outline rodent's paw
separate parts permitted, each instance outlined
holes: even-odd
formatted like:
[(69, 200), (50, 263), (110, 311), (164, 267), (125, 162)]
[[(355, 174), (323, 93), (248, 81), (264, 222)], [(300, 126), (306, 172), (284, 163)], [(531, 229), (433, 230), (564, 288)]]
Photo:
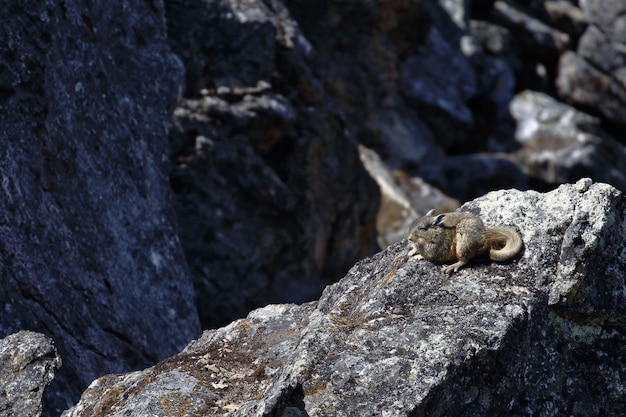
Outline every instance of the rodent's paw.
[(411, 248), (409, 252), (407, 254), (408, 257), (412, 257), (416, 255), (417, 259), (422, 259), (421, 255), (419, 253), (419, 249), (416, 243), (410, 240), (409, 239), (409, 244)]
[(453, 264), (449, 266), (444, 266), (442, 267), (442, 271), (447, 274), (452, 274), (452, 273), (457, 271), (456, 267), (455, 269)]
[(448, 266), (444, 266), (442, 269), (443, 272), (447, 274), (451, 274), (458, 271), (461, 267), (467, 263), (467, 261), (460, 261)]

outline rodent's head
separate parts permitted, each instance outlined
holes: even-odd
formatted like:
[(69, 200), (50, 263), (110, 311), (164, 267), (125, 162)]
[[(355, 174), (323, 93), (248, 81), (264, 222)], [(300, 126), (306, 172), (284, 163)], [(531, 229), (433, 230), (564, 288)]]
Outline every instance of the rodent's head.
[(444, 218), (444, 214), (436, 214), (435, 209), (432, 209), (424, 216), (414, 221), (410, 228), (408, 239), (413, 242), (417, 242), (418, 239), (426, 234), (434, 228), (438, 226), (442, 223)]

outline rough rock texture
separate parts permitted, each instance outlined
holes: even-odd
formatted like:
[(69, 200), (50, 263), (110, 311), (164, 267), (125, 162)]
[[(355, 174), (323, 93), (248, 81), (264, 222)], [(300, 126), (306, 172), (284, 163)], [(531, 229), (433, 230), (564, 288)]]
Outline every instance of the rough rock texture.
[(614, 122), (622, 125), (626, 124), (624, 117), (626, 113), (626, 52), (623, 47), (626, 42), (626, 4), (620, 0), (581, 0), (581, 8), (587, 20), (590, 24), (580, 40), (576, 53), (568, 52), (561, 57), (557, 83), (559, 94), (569, 101), (582, 106)]
[[(452, 155), (486, 149), (511, 150), (515, 145), (511, 135), (512, 127), (499, 123), (493, 129), (495, 114), (501, 120), (507, 117), (506, 104), (513, 95), (514, 79), (505, 61), (486, 55), (469, 33), (466, 20), (469, 15), (465, 1), (416, 1), (390, 0), (375, 2), (352, 0), (348, 1), (307, 2), (287, 1), (291, 14), (312, 46), (310, 60), (315, 69), (323, 76), (324, 86), (345, 115), (346, 125), (360, 143), (377, 152), (390, 167), (404, 170), (414, 176), (422, 176), (435, 165), (446, 164), (445, 152)], [(451, 186), (445, 190), (458, 198), (465, 191)], [(490, 165), (500, 174), (506, 174), (505, 166), (496, 162)], [(514, 179), (505, 186), (519, 186)], [(493, 177), (481, 177), (483, 184)], [(479, 177), (480, 170), (476, 170), (475, 177)], [(478, 190), (470, 196), (481, 194)]]
[(425, 163), (420, 170), (420, 176), (424, 181), (441, 189), (461, 201), (465, 201), (487, 192), (495, 188), (506, 188), (527, 189), (529, 181), (528, 175), (524, 171), (524, 166), (512, 156), (504, 153), (477, 153), (469, 155), (448, 156), (439, 161), (432, 163)]
[(541, 415), (618, 416), (626, 414), (626, 294), (626, 197), (615, 188), (586, 179), (545, 194), (512, 190), (493, 192), (462, 207), (478, 215), (489, 225), (512, 225), (518, 229), (526, 246), (521, 257), (505, 265), (481, 259), (451, 276), (441, 273), (441, 265), (408, 257), (406, 240), (356, 264), (340, 282), (327, 288), (318, 302), (301, 305), (270, 305), (220, 329), (208, 331), (179, 354), (141, 372), (100, 378), (93, 383), (76, 406), (63, 417), (91, 416), (97, 412), (103, 416), (175, 415), (302, 416), (436, 416)]
[(65, 364), (47, 392), (50, 412), (57, 415), (78, 399), (79, 393), (98, 375), (147, 366), (178, 351), (200, 332), (193, 290), (177, 235), (167, 179), (167, 145), (168, 109), (172, 107), (182, 76), (181, 62), (167, 49), (162, 4), (131, 0), (113, 3), (106, 1), (3, 1), (0, 34), (0, 141), (3, 145), (0, 161), (0, 268), (0, 337), (24, 329), (40, 330), (52, 338)]
[[(433, 127), (432, 114), (422, 110), (415, 101), (398, 102), (389, 111), (399, 113), (412, 104), (418, 111), (413, 120), (414, 126), (426, 126), (427, 135), (415, 129), (380, 129), (389, 132), (402, 132), (409, 137), (400, 141), (402, 158), (394, 154), (392, 144), (383, 149), (374, 147), (387, 164), (421, 178), (457, 199), (468, 200), (489, 190), (505, 187), (551, 189), (564, 181), (573, 181), (587, 174), (600, 181), (609, 181), (623, 190), (623, 185), (615, 179), (621, 169), (619, 158), (598, 155), (595, 150), (611, 149), (622, 155), (626, 140), (618, 125), (624, 124), (624, 94), (623, 1), (523, 1), (504, 0), (500, 1), (450, 1), (430, 2), (426, 8), (433, 24), (424, 41), (398, 55), (398, 68), (410, 69), (417, 82), (400, 84), (401, 97), (411, 97), (412, 86), (445, 86), (440, 92), (420, 91), (416, 94), (423, 103), (433, 94), (442, 105), (457, 109), (456, 115), (462, 115), (461, 109), (469, 109), (471, 113), (462, 129), (454, 120), (444, 120), (451, 134), (444, 134), (446, 129)], [(519, 158), (518, 149), (528, 152), (528, 142), (515, 136), (516, 122), (509, 111), (511, 101), (525, 101), (530, 114), (559, 113), (564, 107), (559, 98), (579, 107), (577, 111), (592, 112), (602, 133), (594, 132), (596, 139), (593, 152), (572, 152), (571, 130), (565, 122), (553, 125), (550, 134), (568, 139), (562, 141), (548, 140), (534, 141), (532, 153), (548, 160), (561, 159), (561, 168), (574, 167), (570, 171), (555, 175), (544, 175), (552, 166), (538, 169), (536, 157)], [(551, 95), (558, 100), (527, 100), (527, 91)], [(448, 50), (447, 66), (438, 65), (436, 55)], [(431, 56), (424, 53), (437, 38), (441, 35)], [(363, 142), (377, 143), (370, 136), (364, 136)], [(472, 88), (458, 89), (460, 80)], [(420, 62), (419, 72), (415, 68), (410, 62)]]
[[(625, 77), (623, 0), (327, 0), (5, 1), (0, 12), (0, 337), (24, 328), (45, 332), (54, 339), (66, 365), (50, 388), (52, 413), (73, 403), (80, 389), (100, 374), (147, 366), (177, 351), (199, 331), (193, 288), (176, 233), (165, 173), (169, 170), (167, 158), (168, 111), (181, 90), (186, 97), (175, 110), (171, 140), (171, 179), (186, 258), (191, 266), (203, 323), (210, 327), (272, 300), (311, 300), (328, 283), (342, 276), (355, 260), (372, 251), (377, 195), (360, 164), (356, 142), (375, 148), (384, 163), (403, 172), (395, 178), (414, 176), (462, 201), (499, 187), (551, 189), (584, 174), (623, 187)], [(512, 296), (512, 318), (519, 307), (524, 313), (503, 326), (518, 330), (518, 340), (510, 332), (493, 341), (507, 351), (517, 341), (547, 340), (534, 326), (538, 323), (556, 335), (557, 344), (537, 346), (506, 356), (483, 347), (476, 359), (487, 375), (459, 396), (446, 385), (420, 389), (429, 403), (398, 405), (401, 410), (432, 411), (427, 404), (455, 403), (446, 399), (466, 398), (469, 414), (500, 408), (489, 387), (511, 386), (507, 407), (519, 415), (527, 407), (541, 414), (614, 414), (602, 408), (619, 391), (621, 351), (606, 353), (622, 336), (621, 325), (588, 328), (566, 321), (557, 327), (556, 312), (570, 319), (587, 319), (589, 311), (576, 311), (576, 315), (557, 305), (547, 308), (539, 301), (544, 295), (553, 303), (560, 291), (586, 298), (584, 289), (605, 290), (559, 279), (555, 290), (529, 285), (530, 268), (507, 283), (531, 292)], [(316, 395), (350, 385), (350, 395), (360, 396), (359, 385), (387, 381), (358, 376), (360, 366), (314, 369), (282, 380), (271, 379), (277, 362), (251, 376), (245, 354), (241, 370), (224, 363), (207, 369), (217, 374), (268, 384), (268, 394), (249, 393), (251, 401), (265, 401), (270, 410), (322, 409)], [(549, 221), (547, 236), (526, 236), (544, 244), (530, 251), (542, 255), (532, 261), (524, 255), (518, 265), (533, 265), (539, 277), (560, 261), (565, 272), (572, 264), (576, 274), (593, 273), (587, 267), (601, 257), (591, 248), (579, 257), (566, 253), (559, 259), (547, 237), (558, 242), (565, 228), (562, 212)], [(322, 337), (330, 318), (331, 289), (318, 305), (284, 308), (302, 326), (311, 321), (310, 338)], [(228, 397), (226, 378), (196, 389), (211, 399), (199, 406), (239, 407), (245, 395)], [(338, 336), (327, 339), (328, 355), (318, 352), (310, 358), (301, 350), (308, 345), (294, 342), (294, 355), (331, 364), (345, 347)], [(411, 298), (454, 302), (455, 291), (438, 292), (437, 280), (424, 287), (431, 292), (413, 293), (412, 287), (395, 288)], [(358, 265), (345, 283), (367, 276), (375, 280), (377, 259), (401, 253), (396, 245), (379, 257)], [(289, 322), (271, 308), (251, 315), (278, 328)], [(456, 382), (464, 367), (428, 369), (429, 375)], [(487, 287), (486, 294), (464, 291), (478, 299), (462, 299), (470, 306), (490, 304), (487, 298), (500, 287)], [(173, 388), (194, 380), (180, 371), (158, 380)], [(141, 373), (126, 377), (136, 381), (147, 405), (152, 394)], [(581, 369), (590, 389), (578, 385), (571, 363), (594, 363)], [(567, 238), (564, 249), (605, 234), (594, 230), (580, 238)], [(520, 205), (528, 214), (548, 205), (540, 199)], [(611, 205), (599, 206), (579, 227), (592, 227), (596, 215)], [(559, 389), (563, 375), (570, 377), (573, 395)], [(598, 405), (574, 404), (570, 398), (598, 398)], [(607, 392), (592, 391), (607, 385), (605, 370), (615, 371)], [(175, 48), (186, 68), (186, 87), (181, 86), (183, 64), (169, 51)], [(549, 358), (546, 374), (530, 358)], [(509, 217), (527, 232), (530, 219)], [(276, 345), (273, 338), (262, 340), (258, 352)], [(497, 378), (492, 359), (512, 383)], [(377, 336), (374, 320), (362, 333)], [(542, 407), (535, 392), (550, 392)], [(584, 336), (578, 341), (568, 336), (570, 328)], [(375, 291), (366, 283), (353, 294)], [(297, 328), (293, 340), (307, 340)], [(416, 350), (409, 350), (407, 358), (417, 361)], [(621, 280), (621, 265), (611, 273)], [(238, 353), (246, 347), (233, 338)], [(401, 376), (406, 362), (397, 358)], [(621, 313), (606, 313), (619, 322)]]
[(604, 129), (599, 119), (579, 111), (542, 93), (527, 91), (517, 95), (511, 103), (510, 110), (517, 123), (515, 139), (523, 146), (514, 154), (528, 170), (527, 174), (536, 181), (548, 184), (555, 184), (575, 181), (582, 177), (592, 177), (602, 180), (626, 191), (626, 172), (616, 167), (626, 167), (626, 148), (618, 142)]
[(580, 9), (578, 0), (528, 0), (524, 2), (529, 4), (530, 9), (536, 14), (539, 19), (546, 22), (549, 26), (569, 35), (571, 40), (578, 40), (586, 28), (587, 24), (587, 20), (582, 10)]
[(253, 308), (272, 302), (301, 302), (316, 299), (327, 284), (336, 281), (357, 261), (376, 250), (375, 216), (378, 205), (378, 190), (361, 165), (355, 139), (348, 131), (339, 111), (321, 87), (320, 79), (305, 62), (311, 47), (302, 36), (297, 25), (280, 2), (203, 1), (190, 0), (167, 3), (171, 46), (183, 57), (187, 68), (187, 96), (176, 109), (171, 137), (175, 167), (171, 175), (183, 245), (193, 273), (202, 323), (206, 327), (214, 327), (244, 316)]
[[(409, 85), (414, 78), (409, 70), (401, 69), (406, 59), (416, 54), (416, 48), (425, 44), (431, 29), (431, 18), (424, 8), (424, 1), (390, 0), (371, 2), (361, 0), (308, 2), (286, 0), (285, 4), (304, 35), (311, 45), (310, 62), (320, 75), (324, 86), (344, 115), (347, 126), (359, 142), (377, 151), (386, 151), (384, 156), (416, 162), (423, 159), (428, 150), (433, 148), (434, 139), (428, 126), (407, 103), (399, 84), (402, 78)], [(434, 90), (444, 92), (440, 82), (427, 73), (428, 78), (424, 83), (429, 100), (436, 96)], [(445, 109), (424, 104), (425, 111), (441, 112), (441, 120), (459, 119), (458, 115), (447, 113)], [(440, 52), (431, 48), (422, 54), (427, 60)], [(452, 83), (451, 90), (462, 90), (456, 78)], [(444, 125), (433, 117), (432, 121), (445, 129)], [(412, 155), (407, 149), (416, 150)]]
[[(619, 97), (602, 95), (582, 110), (594, 109), (597, 131), (590, 132), (565, 120), (537, 130), (542, 138), (521, 136), (518, 122), (568, 110), (557, 98), (585, 105), (568, 97), (580, 91), (601, 92), (605, 86), (617, 92), (623, 67), (619, 4), (613, 1), (605, 11), (598, 1), (488, 1), (331, 0), (320, 2), (281, 0), (180, 0), (166, 2), (169, 42), (186, 66), (186, 97), (177, 109), (171, 141), (175, 167), (171, 177), (186, 255), (194, 276), (203, 326), (220, 325), (270, 301), (303, 301), (315, 298), (324, 285), (337, 279), (359, 258), (372, 250), (376, 195), (357, 159), (356, 141), (377, 152), (384, 163), (405, 177), (418, 178), (463, 202), (494, 189), (508, 188), (548, 190), (586, 175), (624, 190), (620, 163), (626, 139), (618, 131), (609, 136), (605, 124), (623, 113)], [(563, 88), (565, 70), (559, 61), (579, 61), (601, 74)], [(527, 91), (551, 95), (556, 100), (528, 100)], [(377, 230), (399, 230), (397, 220), (391, 219)], [(520, 102), (524, 103), (525, 115), (514, 114)], [(581, 144), (571, 133), (583, 131)], [(577, 119), (591, 118), (577, 109)], [(409, 213), (422, 211), (411, 205)]]
[(507, 1), (496, 1), (493, 6), (495, 14), (502, 23), (516, 32), (519, 39), (526, 43), (525, 47), (530, 47), (537, 48), (535, 53), (542, 54), (553, 54), (565, 51), (570, 45), (570, 38), (568, 34), (559, 31), (541, 22), (541, 21), (526, 13), (513, 2)]
[(42, 409), (42, 398), (45, 388), (51, 381), (61, 365), (61, 360), (55, 348), (52, 340), (39, 333), (23, 331), (9, 336), (0, 340), (0, 415), (15, 417), (37, 417), (41, 415)]

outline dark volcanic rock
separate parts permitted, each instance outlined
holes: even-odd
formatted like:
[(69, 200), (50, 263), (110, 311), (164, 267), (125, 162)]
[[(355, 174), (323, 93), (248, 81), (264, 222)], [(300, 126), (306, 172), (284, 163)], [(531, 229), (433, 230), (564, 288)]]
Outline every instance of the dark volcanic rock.
[[(314, 71), (320, 76), (322, 84), (341, 110), (349, 130), (360, 143), (374, 150), (396, 167), (406, 164), (416, 165), (440, 152), (436, 147), (466, 140), (464, 133), (452, 138), (450, 125), (467, 127), (472, 118), (463, 100), (473, 93), (473, 77), (462, 79), (470, 71), (467, 61), (458, 50), (447, 42), (432, 24), (432, 16), (426, 7), (432, 2), (403, 0), (385, 0), (373, 2), (358, 0), (335, 0), (320, 2), (305, 2), (286, 0), (286, 4), (312, 48), (308, 58)], [(446, 94), (447, 101), (436, 102), (437, 94)], [(420, 60), (436, 65), (431, 72)], [(444, 13), (440, 6), (432, 4), (433, 8)]]
[(530, 4), (531, 9), (537, 14), (538, 18), (547, 22), (550, 26), (568, 34), (572, 40), (578, 39), (587, 27), (587, 20), (584, 14), (578, 5), (579, 1), (575, 0), (531, 0), (525, 2)]
[[(448, 161), (442, 157), (445, 151), (455, 155), (468, 151), (509, 151), (516, 146), (512, 139), (514, 128), (507, 104), (514, 94), (515, 82), (512, 69), (504, 58), (487, 55), (469, 31), (467, 1), (416, 2), (400, 1), (369, 2), (353, 0), (316, 3), (286, 1), (287, 5), (313, 48), (310, 57), (313, 67), (321, 74), (329, 95), (333, 97), (345, 116), (347, 126), (360, 143), (374, 150), (393, 168), (402, 169), (416, 176), (432, 175), (445, 180)], [(518, 180), (520, 173), (495, 155), (493, 162), (482, 156), (468, 157), (470, 161), (483, 160), (467, 165), (480, 168), (470, 175), (478, 180), (462, 186), (483, 182), (480, 186), (458, 191), (458, 185), (436, 184), (457, 198), (474, 197), (499, 186), (513, 187), (525, 183)], [(486, 163), (490, 169), (486, 175), (481, 170)], [(451, 160), (449, 166), (458, 165), (458, 160)], [(500, 178), (499, 182), (488, 182)]]
[(0, 306), (0, 336), (26, 329), (42, 331), (53, 339), (65, 364), (47, 392), (51, 400), (50, 411), (55, 414), (68, 407), (91, 380), (100, 375), (146, 366), (179, 350), (200, 331), (192, 287), (178, 238), (167, 179), (167, 149), (168, 111), (173, 105), (182, 75), (181, 63), (168, 49), (160, 4), (133, 0), (123, 2), (93, 1), (89, 2), (65, 1), (38, 2), (3, 1), (0, 34), (0, 142), (3, 146), (0, 170), (2, 193), (0, 200)]
[[(0, 338), (26, 327), (51, 336), (66, 363), (45, 394), (44, 413), (55, 414), (75, 401), (86, 383), (103, 374), (142, 368), (178, 351), (200, 330), (195, 294), (179, 239), (167, 176), (171, 181), (186, 254), (193, 273), (203, 322), (208, 326), (223, 323), (269, 301), (310, 300), (374, 247), (378, 193), (359, 162), (356, 141), (377, 149), (384, 160), (464, 200), (498, 187), (554, 186), (587, 174), (625, 189), (623, 131), (626, 108), (626, 5), (622, 0), (474, 1), (471, 17), (468, 0), (323, 0), (191, 0), (103, 2), (8, 0), (0, 9), (0, 144), (0, 266)], [(356, 265), (342, 282), (328, 289), (317, 304), (271, 306), (225, 328), (209, 332), (181, 354), (142, 372), (97, 380), (73, 414), (119, 406), (119, 414), (196, 414), (233, 410), (242, 415), (305, 413), (319, 415), (378, 413), (422, 415), (551, 414), (624, 415), (624, 199), (614, 188), (582, 182), (544, 195), (514, 192), (494, 194), (465, 206), (481, 214), (487, 223), (514, 223), (523, 234), (527, 251), (509, 266), (477, 261), (454, 277), (443, 278), (431, 264), (405, 259), (406, 248), (401, 244)], [(177, 51), (187, 70), (186, 98), (176, 108), (167, 161), (168, 118), (182, 89), (183, 65), (170, 49)], [(595, 115), (591, 117), (537, 93), (514, 95), (531, 85)], [(38, 396), (52, 374), (44, 372), (30, 403), (37, 414)], [(165, 36), (165, 8), (168, 14), (169, 40)]]
[(626, 280), (626, 198), (615, 188), (586, 179), (545, 194), (511, 190), (491, 193), (465, 205), (464, 209), (480, 215), (487, 225), (513, 225), (520, 231), (525, 247), (521, 256), (506, 265), (478, 259), (452, 276), (443, 273), (439, 264), (407, 257), (408, 247), (406, 240), (356, 264), (342, 280), (326, 289), (318, 302), (301, 305), (271, 305), (220, 329), (208, 331), (179, 354), (141, 372), (100, 378), (84, 393), (80, 403), (63, 417), (92, 416), (96, 409), (102, 416), (150, 415), (323, 416), (513, 416), (546, 415), (618, 416), (626, 414), (625, 386), (626, 376), (626, 296), (623, 290)]
[(626, 3), (620, 0), (580, 0), (580, 6), (586, 17), (587, 21), (601, 28), (607, 35), (611, 39), (617, 42), (626, 42)]
[(261, 1), (242, 2), (225, 0), (181, 0), (166, 2), (169, 40), (175, 51), (185, 63), (186, 71), (186, 95), (196, 97), (202, 88), (228, 87), (232, 88), (253, 86), (260, 80), (269, 80), (275, 65), (277, 49), (276, 38), (281, 37), (283, 41), (292, 42), (293, 28), (288, 27), (294, 22), (273, 12)]
[[(244, 316), (253, 308), (272, 302), (302, 302), (317, 298), (326, 284), (338, 280), (357, 260), (376, 250), (375, 216), (378, 205), (378, 190), (361, 165), (356, 142), (348, 131), (336, 106), (323, 90), (321, 81), (306, 62), (311, 49), (287, 11), (279, 2), (271, 2), (271, 7), (260, 1), (246, 2), (217, 0), (172, 2), (167, 5), (173, 49), (183, 57), (188, 68), (188, 94), (203, 97), (184, 99), (176, 110), (172, 135), (173, 157), (176, 166), (171, 175), (183, 245), (193, 273), (203, 326), (213, 327)], [(265, 66), (245, 65), (252, 51), (262, 51)]]
[(530, 89), (544, 91), (553, 91), (557, 64), (559, 55), (571, 47), (573, 41), (568, 34), (558, 30), (543, 21), (529, 9), (518, 2), (510, 0), (495, 1), (493, 8), (488, 16), (490, 20), (507, 29), (510, 48), (506, 52), (506, 58), (515, 73), (517, 89)]
[(469, 132), (473, 124), (473, 116), (466, 103), (476, 92), (476, 83), (474, 71), (466, 57), (457, 49), (450, 46), (446, 40), (437, 29), (433, 29), (425, 44), (418, 51), (416, 55), (406, 60), (402, 65), (400, 71), (400, 86), (401, 92), (408, 101), (416, 107), (437, 138), (439, 146), (447, 149), (464, 142), (467, 138), (464, 133)]
[(14, 417), (37, 417), (41, 415), (42, 409), (42, 398), (45, 388), (52, 380), (61, 365), (61, 359), (58, 355), (52, 340), (41, 334), (23, 331), (9, 336), (0, 341), (0, 415)]

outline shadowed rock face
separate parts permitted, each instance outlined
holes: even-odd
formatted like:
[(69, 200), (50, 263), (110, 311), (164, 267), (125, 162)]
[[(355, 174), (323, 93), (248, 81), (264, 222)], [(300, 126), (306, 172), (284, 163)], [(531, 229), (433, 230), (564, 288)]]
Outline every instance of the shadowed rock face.
[(461, 207), (480, 216), (487, 225), (511, 225), (519, 230), (525, 245), (523, 255), (509, 263), (501, 264), (480, 258), (450, 277), (442, 272), (438, 264), (406, 257), (409, 248), (405, 240), (355, 265), (342, 280), (326, 289), (318, 302), (301, 305), (272, 305), (252, 312), (247, 318), (205, 333), (179, 354), (141, 372), (100, 378), (85, 392), (80, 403), (63, 416), (68, 417), (89, 416), (97, 409), (104, 415), (141, 415), (150, 412), (158, 416), (181, 415), (298, 416), (339, 416), (378, 415), (443, 416), (528, 415), (551, 409), (554, 415), (622, 415), (626, 410), (624, 396), (626, 302), (623, 290), (625, 279), (626, 198), (613, 187), (584, 180), (574, 185), (565, 185), (550, 193), (503, 191), (491, 193)]
[(183, 59), (187, 68), (187, 96), (175, 110), (171, 137), (175, 167), (171, 175), (183, 246), (193, 275), (201, 320), (205, 328), (223, 325), (236, 318), (244, 317), (251, 309), (273, 302), (303, 302), (318, 298), (323, 288), (341, 277), (359, 259), (374, 252), (376, 246), (375, 217), (378, 206), (378, 190), (361, 165), (355, 139), (349, 132), (340, 112), (322, 87), (323, 81), (308, 62), (311, 48), (281, 3), (218, 1), (187, 1), (167, 3), (171, 46)]
[(79, 393), (98, 375), (143, 367), (178, 351), (200, 331), (191, 283), (178, 239), (170, 200), (166, 161), (169, 109), (173, 104), (183, 72), (180, 62), (167, 48), (162, 10), (154, 3), (132, 0), (114, 4), (106, 1), (78, 2), (4, 2), (0, 12), (0, 47), (2, 59), (0, 66), (0, 142), (2, 146), (0, 161), (0, 307), (0, 336), (24, 329), (38, 330), (53, 338), (65, 364), (48, 391), (50, 413), (57, 414), (78, 399)]

